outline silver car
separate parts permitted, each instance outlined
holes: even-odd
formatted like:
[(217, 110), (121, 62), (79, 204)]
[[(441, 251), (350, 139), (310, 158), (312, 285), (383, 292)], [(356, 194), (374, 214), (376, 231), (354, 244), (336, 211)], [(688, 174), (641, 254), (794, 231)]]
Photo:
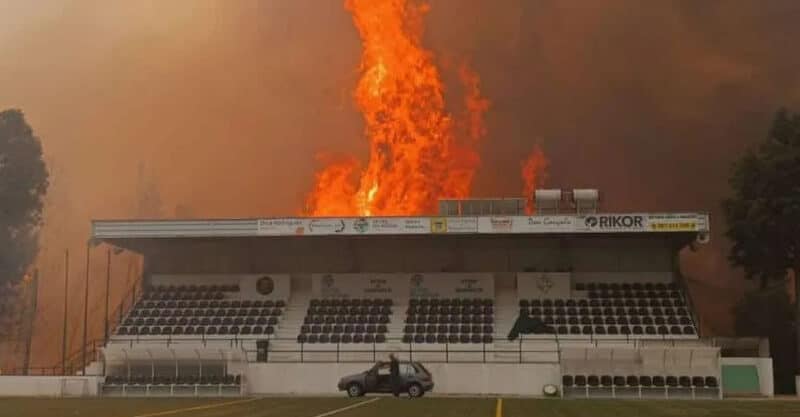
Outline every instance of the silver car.
[[(347, 392), (350, 397), (358, 397), (370, 393), (392, 393), (392, 389), (389, 362), (378, 362), (370, 369), (360, 373), (343, 377), (338, 384), (338, 390)], [(400, 377), (402, 381), (401, 392), (407, 392), (411, 398), (421, 397), (427, 392), (433, 389), (434, 385), (431, 373), (419, 362), (400, 361), (399, 365)]]

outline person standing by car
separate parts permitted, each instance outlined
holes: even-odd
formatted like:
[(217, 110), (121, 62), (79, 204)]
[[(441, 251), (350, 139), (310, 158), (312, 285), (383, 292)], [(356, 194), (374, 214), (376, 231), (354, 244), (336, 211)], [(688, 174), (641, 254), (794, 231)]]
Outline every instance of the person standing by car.
[(399, 397), (402, 387), (402, 383), (399, 372), (399, 363), (397, 358), (392, 352), (389, 357), (390, 359), (390, 375), (392, 392), (395, 397)]

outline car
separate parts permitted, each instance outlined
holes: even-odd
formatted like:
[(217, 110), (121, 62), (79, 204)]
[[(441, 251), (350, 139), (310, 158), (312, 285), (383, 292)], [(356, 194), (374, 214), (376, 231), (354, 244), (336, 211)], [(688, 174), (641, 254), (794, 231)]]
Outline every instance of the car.
[[(378, 362), (371, 368), (363, 372), (343, 377), (338, 383), (338, 390), (347, 392), (350, 397), (359, 397), (369, 393), (392, 393), (390, 366), (390, 362)], [(431, 373), (419, 362), (399, 361), (400, 376), (402, 380), (401, 392), (406, 392), (412, 398), (421, 397), (427, 392), (433, 390), (434, 384)]]

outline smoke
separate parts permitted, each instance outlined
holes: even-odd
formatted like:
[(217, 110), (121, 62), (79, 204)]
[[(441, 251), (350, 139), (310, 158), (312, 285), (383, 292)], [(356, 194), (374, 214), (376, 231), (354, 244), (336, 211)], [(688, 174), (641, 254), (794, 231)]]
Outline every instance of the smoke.
[[(233, 217), (297, 213), (314, 179), (316, 153), (321, 150), (357, 156), (363, 162), (367, 151), (361, 116), (354, 107), (351, 93), (358, 79), (359, 36), (341, 0), (250, 1), (196, 0), (113, 2), (94, 0), (37, 2), (5, 0), (0, 20), (0, 108), (22, 107), (41, 141), (54, 176), (42, 234), (44, 253), (54, 272), (42, 275), (40, 305), (51, 304), (37, 320), (37, 331), (60, 334), (57, 324), (63, 287), (62, 276), (56, 269), (65, 247), (75, 247), (70, 295), (82, 296), (81, 252), (91, 218), (140, 216), (141, 192), (156, 197), (162, 216)], [(792, 0), (703, 2), (508, 0), (500, 2), (469, 0), (436, 0), (426, 18), (425, 47), (454, 58), (467, 57), (481, 80), (481, 93), (491, 101), (474, 189), (478, 196), (518, 195), (522, 185), (518, 167), (534, 144), (540, 143), (549, 161), (547, 187), (596, 187), (603, 190), (605, 210), (707, 210), (712, 214), (715, 243), (684, 260), (687, 274), (714, 287), (735, 287), (734, 275), (726, 268), (719, 201), (726, 193), (730, 162), (764, 136), (775, 108), (784, 105), (800, 108), (800, 56), (787, 47), (800, 35), (800, 3)], [(50, 340), (36, 339), (34, 349)], [(102, 279), (101, 270), (90, 279)]]

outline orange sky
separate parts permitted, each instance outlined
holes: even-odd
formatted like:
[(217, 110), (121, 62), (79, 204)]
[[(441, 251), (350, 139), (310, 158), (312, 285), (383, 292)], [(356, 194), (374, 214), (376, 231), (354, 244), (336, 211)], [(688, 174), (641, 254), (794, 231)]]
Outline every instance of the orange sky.
[[(42, 294), (44, 312), (37, 323), (42, 335), (55, 332), (61, 293), (60, 254), (64, 246), (81, 246), (88, 235), (89, 218), (147, 216), (138, 206), (139, 189), (157, 190), (162, 202), (160, 215), (173, 216), (176, 212), (207, 217), (262, 216), (297, 212), (313, 182), (317, 151), (351, 154), (364, 161), (368, 147), (351, 94), (357, 82), (360, 51), (359, 35), (341, 0), (258, 1), (192, 0), (113, 2), (98, 0), (4, 1), (0, 21), (0, 108), (20, 107), (41, 139), (53, 176), (43, 234), (45, 254)], [(800, 57), (785, 46), (800, 36), (800, 3), (793, 0), (677, 3), (630, 0), (587, 1), (529, 0), (437, 0), (426, 20), (425, 46), (436, 52), (445, 71), (466, 55), (481, 78), (481, 92), (493, 103), (487, 115), (487, 136), (480, 148), (482, 163), (475, 177), (475, 193), (480, 196), (517, 195), (522, 188), (519, 165), (534, 145), (540, 143), (549, 160), (548, 185), (559, 187), (598, 187), (608, 210), (709, 210), (713, 215), (716, 244), (690, 259), (692, 275), (716, 288), (742, 287), (727, 269), (720, 234), (719, 200), (725, 195), (730, 162), (748, 146), (762, 138), (775, 108), (784, 105), (800, 108)], [(72, 275), (82, 278), (80, 256), (76, 254)], [(83, 291), (78, 279), (69, 292), (79, 298)], [(458, 85), (457, 70), (444, 86)], [(38, 340), (39, 352), (47, 351), (47, 339)]]

